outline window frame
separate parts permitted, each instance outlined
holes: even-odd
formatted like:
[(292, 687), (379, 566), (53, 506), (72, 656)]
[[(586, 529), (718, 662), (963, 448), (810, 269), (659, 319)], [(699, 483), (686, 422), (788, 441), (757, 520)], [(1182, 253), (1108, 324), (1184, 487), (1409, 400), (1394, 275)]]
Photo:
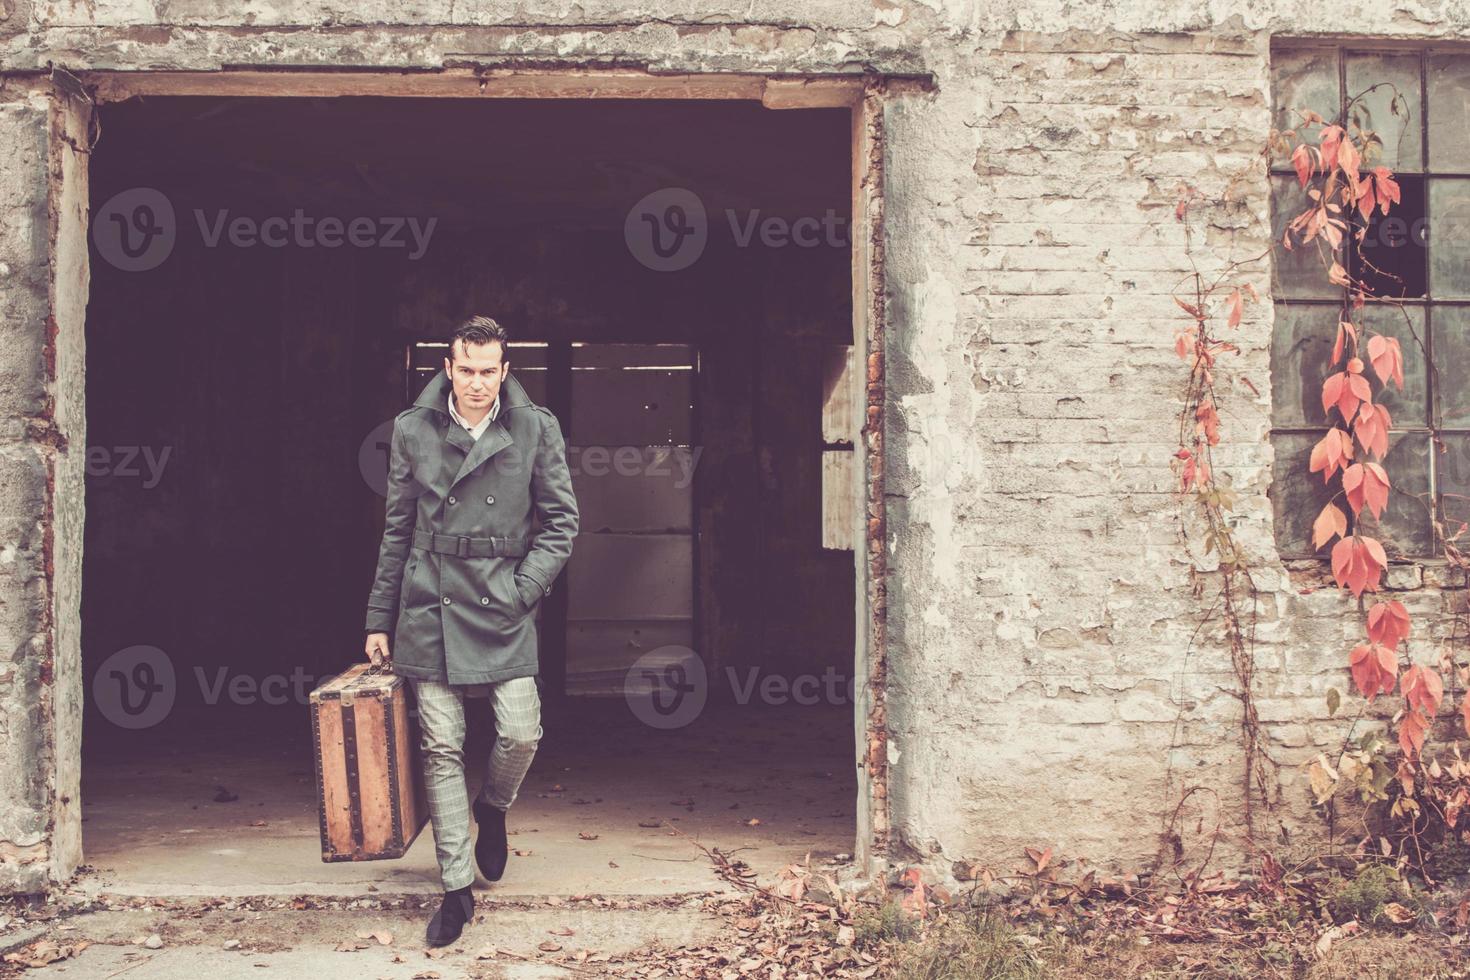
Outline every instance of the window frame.
[[(1431, 271), (1433, 179), (1470, 179), (1470, 170), (1435, 170), (1430, 163), (1431, 124), (1429, 102), (1430, 59), (1438, 54), (1470, 58), (1470, 48), (1446, 44), (1360, 40), (1331, 43), (1292, 40), (1271, 46), (1270, 97), (1273, 130), (1280, 122), (1280, 110), (1298, 108), (1279, 104), (1278, 66), (1282, 56), (1308, 53), (1331, 54), (1336, 64), (1339, 115), (1346, 109), (1349, 96), (1346, 83), (1350, 56), (1418, 56), (1419, 167), (1413, 171), (1401, 171), (1423, 181), (1426, 240), (1422, 255), (1426, 274), (1424, 296), (1366, 301), (1384, 308), (1408, 307), (1422, 310), (1422, 342), (1430, 365), (1434, 365), (1435, 309), (1461, 309), (1470, 315), (1470, 290), (1459, 299), (1436, 299)], [(1426, 365), (1423, 407), (1410, 422), (1396, 415), (1391, 433), (1390, 453), (1406, 437), (1427, 441), (1426, 478), (1432, 506), (1422, 519), (1428, 526), (1429, 552), (1390, 549), (1390, 558), (1420, 562), (1442, 557), (1443, 540), (1438, 531), (1445, 519), (1441, 468), (1434, 445), (1456, 439), (1470, 443), (1470, 425), (1444, 426), (1440, 393), (1445, 383)], [(1272, 252), (1273, 320), (1284, 310), (1334, 309), (1348, 313), (1348, 298), (1331, 299), (1286, 297), (1274, 240)], [(1276, 450), (1279, 436), (1319, 438), (1333, 427), (1330, 423), (1277, 425), (1274, 418), (1281, 394), (1273, 385), (1269, 439)], [(1276, 549), (1282, 559), (1324, 559), (1322, 551), (1309, 551), (1310, 537), (1288, 542), (1281, 520), (1273, 520)], [(1275, 228), (1277, 177), (1297, 177), (1289, 160), (1278, 160), (1273, 152), (1268, 158), (1267, 188)], [(1273, 331), (1270, 353), (1273, 369), (1279, 352)], [(1406, 358), (1419, 356), (1418, 350), (1405, 350)], [(1350, 319), (1361, 322), (1362, 310)], [(1296, 475), (1305, 480), (1310, 474), (1305, 471)], [(1350, 240), (1344, 244), (1344, 252), (1353, 246)]]

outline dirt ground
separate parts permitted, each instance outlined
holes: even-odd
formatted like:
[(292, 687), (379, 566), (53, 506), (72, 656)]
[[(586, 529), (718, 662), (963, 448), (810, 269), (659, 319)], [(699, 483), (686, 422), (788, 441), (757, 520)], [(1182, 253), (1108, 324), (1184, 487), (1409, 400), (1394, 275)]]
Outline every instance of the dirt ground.
[(767, 877), (728, 853), (685, 839), (723, 888), (659, 896), (582, 895), (517, 898), (478, 891), (476, 916), (459, 942), (442, 950), (426, 948), (422, 930), (438, 899), (424, 894), (311, 895), (216, 898), (108, 894), (74, 886), (49, 896), (0, 902), (0, 976), (215, 978), (286, 976), (318, 980), (588, 977), (797, 980), (833, 977), (908, 980), (1012, 980), (1126, 978), (1470, 978), (1470, 881), (1457, 879), (1426, 891), (1383, 864), (1262, 883), (1215, 875), (1155, 886), (1145, 878), (1066, 879), (1041, 871), (980, 884), (957, 896), (927, 885), (914, 869), (860, 890), (817, 863), (792, 864)]

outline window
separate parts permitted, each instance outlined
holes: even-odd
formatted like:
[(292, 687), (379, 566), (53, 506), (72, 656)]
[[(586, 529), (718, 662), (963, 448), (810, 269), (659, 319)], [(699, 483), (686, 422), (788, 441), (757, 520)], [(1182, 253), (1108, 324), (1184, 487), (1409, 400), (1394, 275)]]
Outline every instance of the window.
[[(1375, 210), (1359, 250), (1348, 235), (1336, 260), (1379, 293), (1404, 305), (1379, 301), (1345, 314), (1343, 289), (1329, 283), (1317, 243), (1286, 253), (1277, 247), (1274, 270), (1275, 324), (1271, 353), (1272, 439), (1276, 455), (1273, 493), (1278, 549), (1287, 557), (1311, 555), (1310, 525), (1332, 494), (1317, 475), (1308, 473), (1309, 452), (1329, 426), (1319, 398), (1339, 316), (1399, 339), (1404, 356), (1405, 387), (1385, 389), (1370, 369), (1375, 401), (1388, 407), (1394, 422), (1386, 465), (1395, 488), (1380, 525), (1364, 513), (1364, 530), (1381, 538), (1391, 556), (1427, 556), (1439, 552), (1428, 505), (1436, 507), (1451, 531), (1470, 516), (1470, 296), (1470, 52), (1429, 49), (1362, 50), (1338, 45), (1276, 51), (1273, 57), (1274, 127), (1315, 141), (1320, 129), (1300, 126), (1299, 109), (1312, 109), (1331, 122), (1361, 93), (1355, 112), (1362, 126), (1378, 133), (1384, 145), (1363, 164), (1393, 168), (1403, 196), (1386, 217)], [(1272, 158), (1271, 185), (1275, 241), (1307, 200), (1285, 155)], [(1433, 453), (1430, 429), (1440, 428), (1448, 452)], [(1420, 342), (1427, 348), (1438, 373), (1427, 370)]]

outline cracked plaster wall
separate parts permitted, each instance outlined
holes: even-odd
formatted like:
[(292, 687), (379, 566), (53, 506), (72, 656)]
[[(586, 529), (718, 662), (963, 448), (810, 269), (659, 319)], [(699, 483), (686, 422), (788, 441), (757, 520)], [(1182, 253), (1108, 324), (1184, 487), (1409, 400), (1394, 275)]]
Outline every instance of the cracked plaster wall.
[[(890, 786), (896, 857), (948, 870), (972, 860), (1008, 868), (1027, 844), (1134, 868), (1155, 856), (1164, 817), (1186, 785), (1211, 786), (1227, 825), (1239, 811), (1239, 708), (1224, 652), (1210, 635), (1190, 646), (1202, 603), (1190, 592), (1169, 468), (1183, 368), (1170, 349), (1179, 314), (1168, 293), (1186, 268), (1172, 206), (1181, 181), (1211, 190), (1253, 159), (1269, 128), (1269, 48), (1272, 36), (1343, 30), (1369, 37), (1466, 39), (1470, 12), (1461, 2), (962, 3), (958, 2), (535, 2), (181, 2), (0, 0), (0, 265), (0, 499), (0, 645), (0, 890), (33, 890), (69, 873), (80, 855), (53, 820), (70, 778), (56, 760), (55, 726), (70, 697), (54, 691), (53, 660), (75, 659), (76, 636), (55, 618), (73, 608), (80, 526), (62, 474), (77, 458), (55, 434), (80, 436), (61, 404), (74, 397), (81, 377), (48, 343), (55, 244), (48, 239), (47, 98), (28, 77), (54, 63), (75, 70), (212, 70), (228, 66), (434, 68), (448, 65), (630, 67), (662, 72), (885, 73), (930, 75), (933, 90), (894, 98), (886, 112), (887, 434)], [(1260, 391), (1231, 390), (1221, 466), (1242, 492), (1241, 527), (1263, 590), (1257, 695), (1275, 770), (1279, 821), (1295, 834), (1316, 833), (1298, 763), (1340, 739), (1345, 724), (1323, 718), (1322, 692), (1344, 682), (1344, 653), (1355, 628), (1349, 604), (1326, 589), (1303, 596), (1271, 545), (1268, 342), (1272, 317), (1268, 303), (1248, 310), (1239, 365)], [(1268, 201), (1260, 169), (1240, 212), (1209, 231), (1200, 260), (1207, 264), (1265, 248)], [(1435, 569), (1399, 568), (1393, 578), (1421, 623), (1440, 616), (1453, 597), (1435, 587)]]

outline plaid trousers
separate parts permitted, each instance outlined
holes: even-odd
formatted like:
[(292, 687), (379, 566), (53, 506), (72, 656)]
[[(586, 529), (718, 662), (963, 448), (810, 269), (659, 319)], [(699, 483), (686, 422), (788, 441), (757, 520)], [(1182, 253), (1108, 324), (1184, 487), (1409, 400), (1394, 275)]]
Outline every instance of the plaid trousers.
[[(466, 733), (464, 703), (467, 687), (410, 677), (419, 714), (426, 792), (443, 886), (447, 891), (471, 884), (475, 876), (470, 830), (471, 813), (463, 761), (463, 746)], [(494, 707), (497, 735), (479, 798), (492, 805), (507, 810), (514, 801), (543, 733), (540, 721), (540, 699), (534, 676), (523, 676), (475, 687), (488, 688)]]

